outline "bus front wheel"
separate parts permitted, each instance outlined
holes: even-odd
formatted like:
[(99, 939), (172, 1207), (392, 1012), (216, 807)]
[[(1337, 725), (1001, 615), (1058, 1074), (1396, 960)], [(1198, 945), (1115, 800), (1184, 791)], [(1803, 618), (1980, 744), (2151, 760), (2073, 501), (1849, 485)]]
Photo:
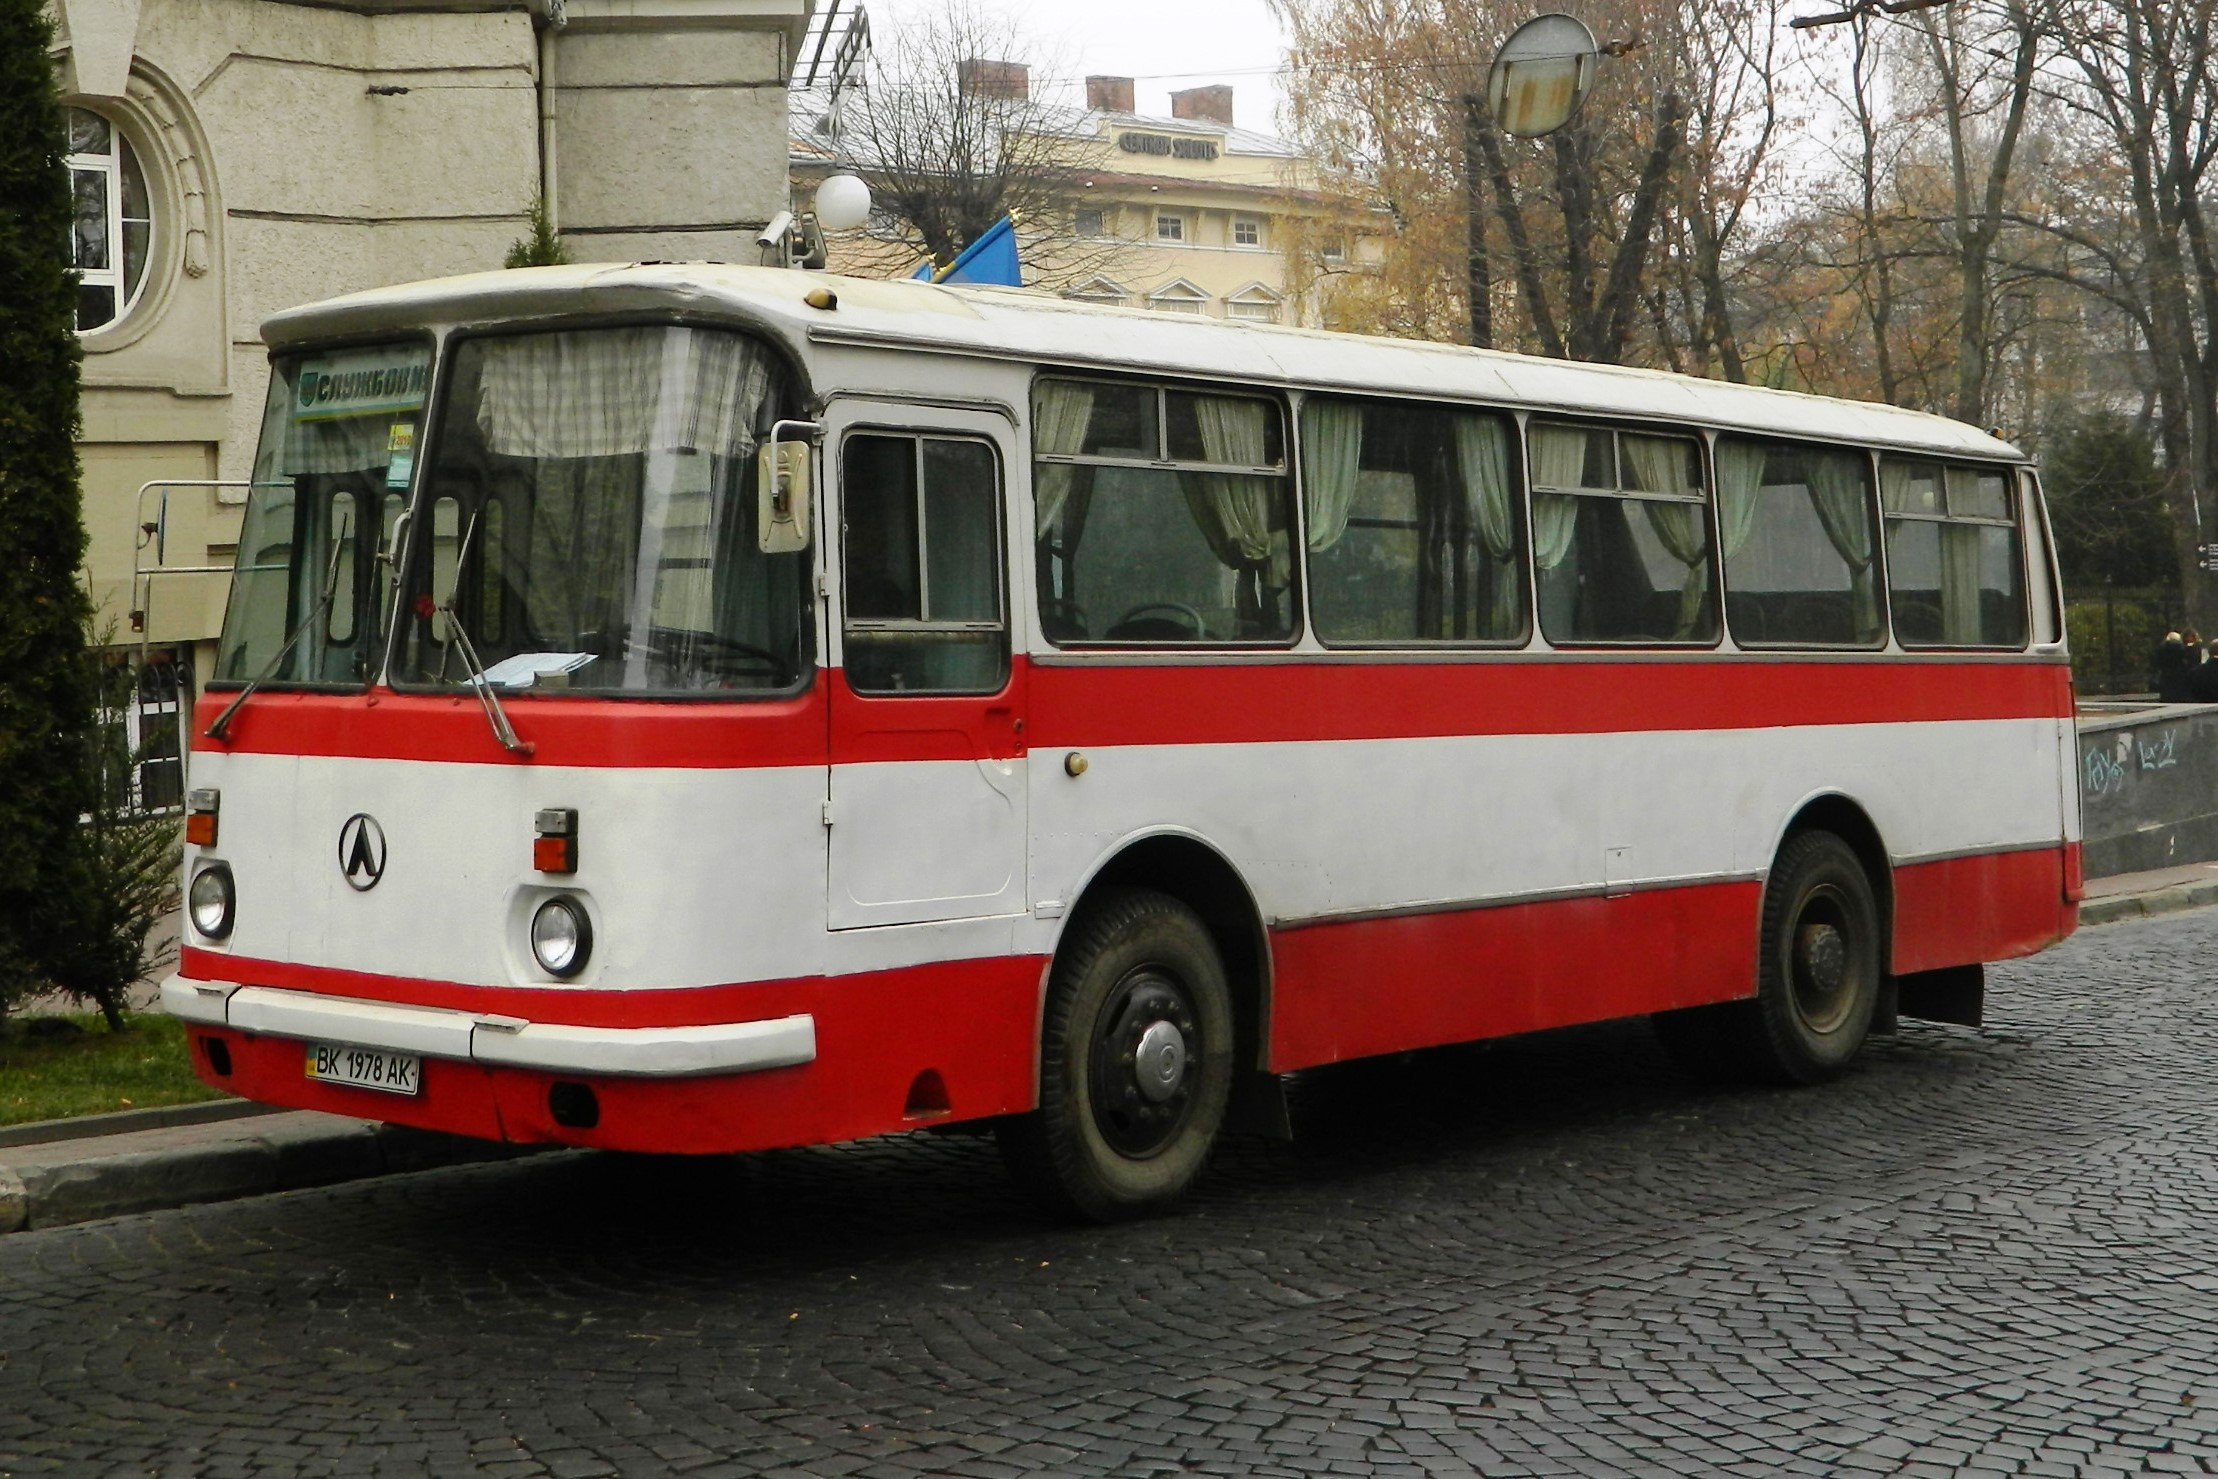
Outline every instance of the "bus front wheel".
[(1149, 889), (1118, 889), (1089, 902), (1058, 955), (1050, 980), (1042, 1027), (1039, 1108), (1001, 1124), (998, 1138), (1017, 1177), (1053, 1212), (1086, 1220), (1111, 1221), (1146, 1213), (1179, 1197), (1206, 1164), (1224, 1117), (1232, 1076), (1232, 1012), (1223, 960), (1201, 918), (1178, 900)]

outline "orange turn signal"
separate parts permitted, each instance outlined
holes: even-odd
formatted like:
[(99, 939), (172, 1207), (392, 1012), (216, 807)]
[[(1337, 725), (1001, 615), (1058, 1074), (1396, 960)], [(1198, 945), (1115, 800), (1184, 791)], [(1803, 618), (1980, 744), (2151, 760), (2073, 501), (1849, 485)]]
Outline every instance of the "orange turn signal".
[(202, 849), (213, 847), (216, 843), (220, 792), (212, 789), (195, 789), (188, 794), (184, 833), (185, 842)]
[(578, 812), (569, 808), (540, 809), (535, 815), (535, 836), (533, 844), (533, 867), (544, 873), (573, 874), (577, 868)]

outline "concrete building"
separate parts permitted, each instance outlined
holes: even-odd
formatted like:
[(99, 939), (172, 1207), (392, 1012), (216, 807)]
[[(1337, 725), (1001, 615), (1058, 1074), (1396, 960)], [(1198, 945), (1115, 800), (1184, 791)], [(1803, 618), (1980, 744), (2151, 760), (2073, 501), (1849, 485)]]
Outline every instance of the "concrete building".
[[(1359, 196), (1330, 180), (1292, 144), (1233, 124), (1233, 90), (1225, 85), (1198, 87), (1172, 94), (1171, 118), (1136, 113), (1133, 78), (1088, 76), (1083, 109), (1033, 101), (1026, 66), (974, 60), (961, 69), (961, 92), (988, 96), (1007, 106), (1012, 126), (1052, 137), (1065, 164), (1066, 198), (1057, 198), (1048, 219), (1019, 222), (1026, 263), (1039, 268), (1038, 285), (1080, 299), (1239, 320), (1315, 325), (1323, 321), (1325, 286), (1333, 275), (1376, 260), (1381, 218)], [(804, 199), (815, 181), (844, 168), (870, 181), (875, 167), (827, 114), (821, 100), (796, 93), (792, 161), (795, 193)], [(900, 248), (895, 223), (881, 222), (877, 230), (835, 235), (828, 244), (834, 269), (893, 276), (918, 265), (913, 251)]]
[[(55, 0), (58, 66), (70, 114), (85, 388), (82, 451), (91, 589), (119, 643), (145, 641), (157, 671), (141, 683), (141, 723), (173, 722), (220, 630), (227, 579), (217, 572), (167, 575), (133, 590), (135, 524), (158, 524), (148, 541), (171, 569), (226, 565), (235, 549), (244, 490), (181, 486), (248, 476), (268, 374), (258, 324), (283, 307), (380, 284), (497, 267), (540, 197), (578, 260), (713, 257), (754, 260), (753, 236), (788, 202), (784, 137), (788, 82), (815, 0), (380, 0), (342, 6), (279, 0)], [(150, 480), (180, 484), (150, 495), (143, 516), (133, 502)]]

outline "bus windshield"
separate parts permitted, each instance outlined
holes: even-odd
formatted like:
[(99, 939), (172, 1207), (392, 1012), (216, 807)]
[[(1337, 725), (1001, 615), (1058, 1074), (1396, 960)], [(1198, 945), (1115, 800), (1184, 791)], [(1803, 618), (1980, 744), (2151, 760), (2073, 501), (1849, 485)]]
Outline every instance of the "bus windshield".
[(279, 355), (275, 360), (214, 679), (218, 684), (247, 683), (266, 673), (272, 684), (361, 685), (371, 676), (378, 637), (379, 553), (405, 505), (433, 357), (428, 341)]
[(799, 682), (808, 660), (807, 553), (762, 554), (757, 538), (754, 455), (789, 399), (786, 371), (770, 349), (740, 333), (667, 325), (639, 325), (472, 337), (455, 347), (443, 391), (438, 437), (419, 496), (393, 676), (397, 684), (487, 682), (500, 690), (700, 694), (787, 690)]

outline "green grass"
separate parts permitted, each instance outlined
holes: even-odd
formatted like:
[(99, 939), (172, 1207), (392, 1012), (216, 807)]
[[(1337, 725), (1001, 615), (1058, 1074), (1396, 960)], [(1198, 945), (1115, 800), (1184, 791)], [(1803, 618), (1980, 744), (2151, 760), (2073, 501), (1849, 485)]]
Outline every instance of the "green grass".
[[(155, 1014), (131, 1015), (124, 1033), (110, 1034), (97, 1013), (57, 1019), (10, 1019), (0, 1025), (0, 1126), (129, 1109), (192, 1103), (224, 1097), (201, 1083), (192, 1073), (184, 1024), (173, 1018)], [(28, 1029), (32, 1020), (60, 1020), (72, 1023), (80, 1030), (56, 1036), (33, 1035)]]

